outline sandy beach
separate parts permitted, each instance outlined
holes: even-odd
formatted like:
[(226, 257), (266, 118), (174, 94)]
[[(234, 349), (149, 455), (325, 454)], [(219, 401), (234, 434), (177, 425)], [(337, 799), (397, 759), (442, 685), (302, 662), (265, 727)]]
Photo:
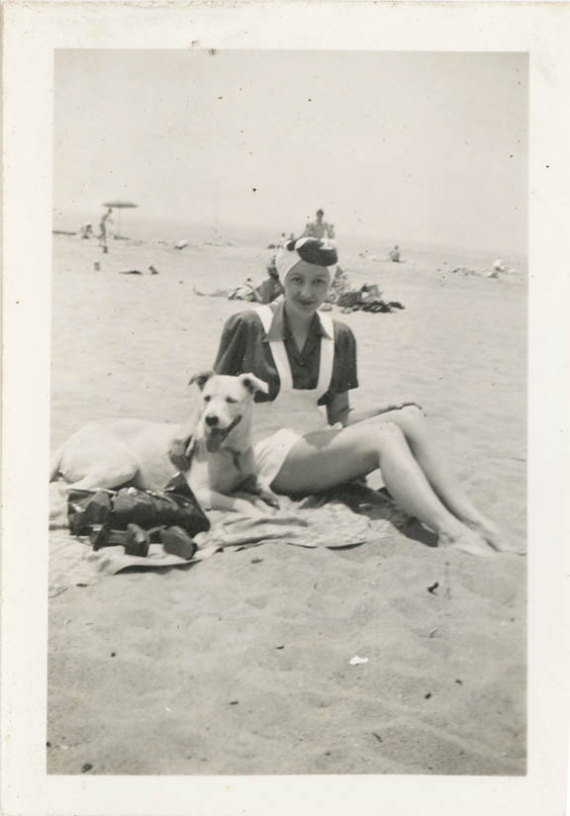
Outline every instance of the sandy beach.
[[(253, 549), (229, 550), (184, 568), (110, 575), (88, 586), (70, 586), (50, 599), (47, 768), (51, 774), (371, 774), (522, 775), (526, 765), (526, 559), (505, 554), (486, 559), (426, 546), (391, 524), (382, 539), (348, 550), (310, 549), (267, 542)], [(386, 299), (400, 301), (406, 308), (389, 314), (331, 312), (352, 327), (358, 342), (360, 388), (350, 396), (354, 407), (367, 407), (397, 396), (422, 403), (446, 456), (476, 502), (523, 544), (526, 537), (526, 274), (523, 268), (490, 279), (493, 255), (485, 262), (460, 253), (404, 253), (404, 264), (391, 264), (377, 258), (342, 254), (339, 259), (355, 285), (376, 283)], [(171, 243), (113, 240), (105, 256), (95, 242), (54, 234), (52, 322), (52, 449), (87, 420), (124, 415), (178, 423), (188, 416), (190, 375), (212, 365), (223, 321), (245, 304), (193, 293), (238, 285), (248, 276), (260, 282), (270, 253), (265, 247), (196, 243), (177, 251)]]

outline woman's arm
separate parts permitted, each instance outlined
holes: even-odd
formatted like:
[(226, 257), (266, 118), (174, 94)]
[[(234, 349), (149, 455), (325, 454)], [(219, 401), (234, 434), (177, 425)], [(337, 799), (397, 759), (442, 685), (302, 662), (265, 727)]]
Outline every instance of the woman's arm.
[(235, 376), (244, 371), (243, 366), (244, 357), (246, 352), (248, 331), (246, 323), (241, 318), (241, 312), (230, 317), (224, 325), (216, 357), (213, 368), (216, 373), (226, 375)]
[(348, 391), (335, 395), (327, 406), (327, 418), (330, 425), (340, 423), (345, 427), (374, 417), (393, 410), (397, 410), (413, 404), (421, 408), (415, 401), (396, 402), (368, 410), (356, 411), (350, 408)]
[(335, 394), (330, 402), (326, 405), (327, 417), (329, 425), (335, 425), (336, 423), (340, 423), (344, 426), (349, 424), (348, 420), (350, 411), (348, 392), (344, 392), (339, 394)]

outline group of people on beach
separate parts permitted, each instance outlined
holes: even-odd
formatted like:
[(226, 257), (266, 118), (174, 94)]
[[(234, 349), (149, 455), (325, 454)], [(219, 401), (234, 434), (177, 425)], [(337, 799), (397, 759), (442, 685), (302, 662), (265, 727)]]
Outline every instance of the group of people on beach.
[[(109, 231), (112, 220), (112, 208), (108, 206), (102, 215), (99, 222), (99, 234), (96, 236), (99, 242), (99, 245), (104, 253), (108, 253), (108, 243)], [(90, 222), (83, 225), (80, 229), (80, 237), (87, 240), (94, 236), (93, 226)]]
[[(339, 257), (332, 241), (334, 226), (323, 221), (324, 212), (318, 209), (316, 220), (308, 224), (301, 238), (288, 240), (275, 255), (275, 268), (284, 296), (232, 315), (224, 325), (213, 369), (217, 374), (234, 375), (251, 372), (269, 385), (268, 394), (255, 394), (254, 428), (262, 437), (255, 447), (256, 465), (263, 480), (277, 493), (294, 496), (326, 490), (365, 477), (379, 468), (388, 494), (405, 510), (438, 536), (438, 544), (482, 556), (509, 548), (501, 529), (475, 506), (445, 462), (426, 420), (422, 407), (413, 401), (382, 403), (362, 412), (351, 409), (349, 392), (358, 387), (356, 341), (351, 328), (319, 310), (327, 299)], [(177, 439), (170, 452), (173, 462), (183, 470), (189, 464), (185, 457), (188, 439)]]

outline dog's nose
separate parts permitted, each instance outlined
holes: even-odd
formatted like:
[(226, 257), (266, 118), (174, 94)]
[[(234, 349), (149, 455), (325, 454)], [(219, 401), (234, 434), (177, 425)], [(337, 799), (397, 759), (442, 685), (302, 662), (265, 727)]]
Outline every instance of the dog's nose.
[(215, 426), (218, 424), (219, 420), (217, 416), (213, 415), (208, 415), (205, 417), (205, 421), (208, 426)]

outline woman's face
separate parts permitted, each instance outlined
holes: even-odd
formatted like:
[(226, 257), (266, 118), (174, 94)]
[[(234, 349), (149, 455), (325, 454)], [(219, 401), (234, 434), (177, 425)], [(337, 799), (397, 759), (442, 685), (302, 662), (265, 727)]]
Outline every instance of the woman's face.
[(328, 293), (330, 282), (330, 274), (327, 268), (309, 263), (301, 259), (287, 274), (284, 280), (285, 300), (289, 309), (303, 315), (314, 313), (322, 305)]

